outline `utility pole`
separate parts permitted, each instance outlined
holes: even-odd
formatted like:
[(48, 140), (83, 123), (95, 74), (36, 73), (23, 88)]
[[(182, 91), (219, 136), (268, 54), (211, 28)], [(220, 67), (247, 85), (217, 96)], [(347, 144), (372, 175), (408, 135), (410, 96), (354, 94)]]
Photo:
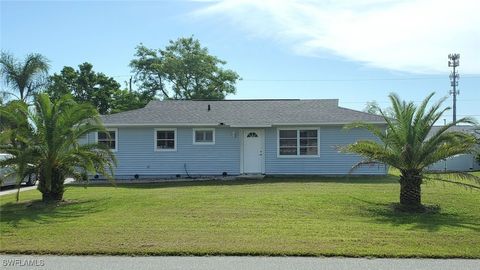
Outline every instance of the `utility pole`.
[(132, 92), (132, 75), (129, 80), (129, 92)]
[(459, 62), (460, 54), (449, 54), (448, 56), (449, 60), (448, 62), (448, 66), (453, 68), (453, 70), (450, 74), (450, 78), (452, 90), (450, 92), (451, 95), (453, 95), (453, 122), (457, 121), (456, 120), (456, 96), (459, 95), (459, 91), (457, 90), (459, 75), (455, 68), (459, 66)]

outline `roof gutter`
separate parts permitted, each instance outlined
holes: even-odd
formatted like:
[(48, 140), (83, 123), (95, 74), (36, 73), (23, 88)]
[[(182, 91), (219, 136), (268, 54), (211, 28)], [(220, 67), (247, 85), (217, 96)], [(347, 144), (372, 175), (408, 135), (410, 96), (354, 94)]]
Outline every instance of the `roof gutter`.
[(349, 122), (334, 122), (314, 123), (275, 123), (271, 125), (274, 126), (308, 126), (335, 125), (344, 125), (359, 122), (361, 122), (369, 124), (386, 124), (386, 122), (384, 121), (351, 121)]
[(272, 125), (230, 125), (230, 127), (239, 128), (263, 128), (272, 127)]
[[(323, 123), (277, 123), (269, 124), (247, 125), (242, 125), (237, 124), (231, 125), (220, 123), (216, 124), (208, 123), (155, 123), (137, 123), (133, 124), (117, 123), (119, 124), (111, 123), (104, 123), (104, 127), (192, 127), (190, 126), (199, 127), (219, 127), (246, 128), (266, 128), (276, 126), (312, 126), (335, 125), (345, 125), (353, 122), (325, 122)], [(365, 123), (372, 124), (387, 124), (383, 121), (365, 121)]]
[(203, 126), (201, 127), (207, 126), (211, 127), (222, 126), (229, 126), (227, 125), (222, 125), (221, 123), (217, 124), (213, 124), (209, 123), (209, 124), (188, 123), (137, 123), (133, 124), (117, 123), (119, 124), (113, 123), (104, 123), (105, 128), (106, 127), (160, 127), (164, 126), (169, 127), (173, 126), (177, 127), (184, 126)]

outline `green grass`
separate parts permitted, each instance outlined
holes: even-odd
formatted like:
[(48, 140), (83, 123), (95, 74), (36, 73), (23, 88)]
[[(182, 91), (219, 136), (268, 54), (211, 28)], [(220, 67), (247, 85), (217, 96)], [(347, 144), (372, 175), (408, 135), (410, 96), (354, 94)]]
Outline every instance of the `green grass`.
[(41, 196), (37, 190), (22, 192), (20, 204), (14, 201), (14, 195), (0, 196), (1, 232), (0, 253), (7, 253), (174, 255), (283, 255), (308, 256), (432, 257), (449, 257), (480, 258), (480, 192), (450, 185), (428, 183), (423, 186), (423, 199), (425, 204), (438, 204), (441, 208), (439, 213), (417, 214), (394, 213), (390, 203), (398, 201), (399, 187), (396, 176), (377, 178), (324, 178), (266, 179), (259, 181), (172, 183), (144, 185), (126, 185), (115, 188), (110, 186), (91, 186), (86, 189), (78, 186), (69, 186), (65, 196), (68, 201), (57, 206), (45, 206), (38, 202)]

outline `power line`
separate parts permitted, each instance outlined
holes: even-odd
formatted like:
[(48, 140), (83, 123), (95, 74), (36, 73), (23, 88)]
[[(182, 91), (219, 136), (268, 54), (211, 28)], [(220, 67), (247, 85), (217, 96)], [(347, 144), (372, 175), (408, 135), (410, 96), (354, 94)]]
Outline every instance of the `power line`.
[[(278, 79), (274, 78), (270, 79), (246, 78), (243, 78), (242, 81), (257, 81), (261, 82), (278, 81), (282, 82), (287, 81), (297, 82), (306, 81), (310, 81), (314, 82), (317, 81), (321, 82), (340, 81), (394, 81), (399, 80), (397, 81), (408, 80), (443, 80), (446, 78), (442, 77), (415, 77), (393, 78), (353, 78), (321, 79), (297, 79), (293, 78), (289, 79)], [(480, 76), (476, 75), (468, 75), (461, 78), (468, 79), (480, 79)], [(114, 78), (121, 77), (130, 77), (133, 75), (129, 74), (127, 75), (117, 75), (109, 76)]]
[[(242, 79), (242, 81), (263, 82), (345, 82), (368, 81), (396, 81), (419, 80), (444, 80), (444, 77), (409, 77), (407, 78), (362, 78), (340, 79), (247, 79)], [(464, 79), (480, 79), (480, 76), (465, 76)]]

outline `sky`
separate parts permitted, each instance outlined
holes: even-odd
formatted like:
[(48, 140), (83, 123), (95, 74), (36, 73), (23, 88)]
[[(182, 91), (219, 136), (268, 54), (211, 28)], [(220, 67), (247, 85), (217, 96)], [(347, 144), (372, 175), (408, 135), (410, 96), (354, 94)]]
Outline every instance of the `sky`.
[[(102, 72), (123, 84), (132, 74), (128, 64), (134, 58), (135, 47), (141, 43), (151, 48), (164, 48), (170, 40), (194, 35), (214, 55), (227, 62), (225, 67), (236, 71), (243, 78), (237, 85), (237, 93), (226, 98), (231, 99), (283, 98), (317, 99), (326, 98), (339, 98), (341, 106), (361, 110), (368, 101), (376, 100), (383, 108), (388, 106), (388, 94), (394, 92), (404, 99), (418, 103), (431, 92), (436, 92), (434, 99), (448, 97), (445, 105), (451, 106), (448, 53), (460, 53), (460, 75), (457, 117), (471, 116), (480, 118), (480, 1), (474, 0), (445, 1), (441, 0), (275, 0), (117, 1), (0, 1), (0, 47), (20, 59), (33, 52), (42, 54), (50, 60), (51, 73), (59, 72), (64, 66), (77, 66), (84, 62), (92, 62), (95, 71)], [(444, 118), (451, 121), (451, 110)]]

